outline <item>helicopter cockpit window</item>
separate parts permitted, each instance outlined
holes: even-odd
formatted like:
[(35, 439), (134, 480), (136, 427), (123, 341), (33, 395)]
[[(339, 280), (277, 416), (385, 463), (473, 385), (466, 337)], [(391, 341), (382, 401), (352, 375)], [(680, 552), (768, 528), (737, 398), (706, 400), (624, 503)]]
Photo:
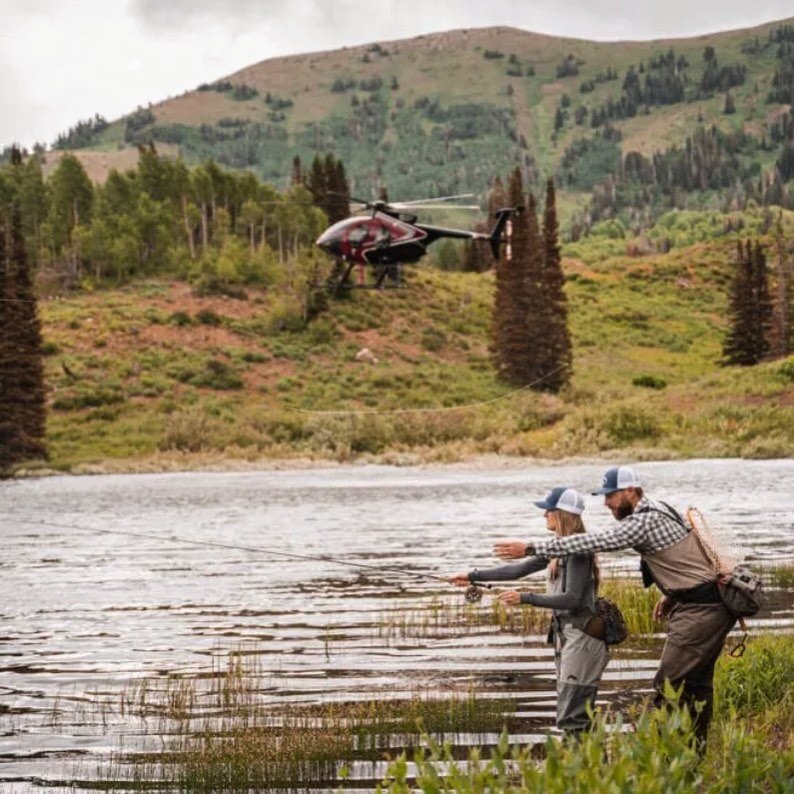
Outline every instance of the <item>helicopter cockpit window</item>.
[(358, 226), (349, 231), (348, 238), (349, 242), (354, 245), (361, 245), (367, 239), (368, 231), (366, 226)]
[(376, 245), (388, 245), (391, 240), (391, 236), (388, 229), (384, 226), (379, 226), (376, 231), (375, 242)]

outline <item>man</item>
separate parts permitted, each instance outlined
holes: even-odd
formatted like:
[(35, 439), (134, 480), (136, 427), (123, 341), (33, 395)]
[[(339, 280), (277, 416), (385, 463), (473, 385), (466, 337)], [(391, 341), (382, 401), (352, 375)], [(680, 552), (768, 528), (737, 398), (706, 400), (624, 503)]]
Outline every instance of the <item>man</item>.
[(643, 492), (640, 480), (630, 467), (620, 466), (608, 470), (604, 476), (602, 486), (591, 493), (604, 496), (604, 503), (619, 523), (615, 527), (599, 533), (590, 533), (535, 542), (509, 541), (497, 543), (494, 548), (498, 557), (507, 560), (529, 555), (558, 558), (576, 554), (632, 548), (640, 553), (645, 587), (655, 582), (664, 595), (654, 608), (654, 619), (669, 617), (668, 634), (654, 682), (658, 704), (664, 701), (661, 693), (666, 679), (677, 688), (682, 686), (682, 700), (692, 711), (695, 733), (702, 747), (712, 717), (714, 667), (726, 637), (736, 620), (723, 604), (717, 586), (717, 569), (696, 534), (682, 517), (669, 505), (648, 499)]

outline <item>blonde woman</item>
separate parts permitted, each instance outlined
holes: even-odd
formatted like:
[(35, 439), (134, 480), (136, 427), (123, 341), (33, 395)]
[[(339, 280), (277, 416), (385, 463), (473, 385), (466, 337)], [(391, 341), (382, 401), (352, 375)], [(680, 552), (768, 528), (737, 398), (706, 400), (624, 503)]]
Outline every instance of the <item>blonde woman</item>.
[[(595, 626), (601, 619), (595, 618), (595, 596), (598, 585), (598, 566), (593, 554), (574, 554), (561, 559), (533, 556), (519, 562), (485, 570), (459, 574), (450, 579), (455, 585), (466, 586), (476, 582), (513, 581), (549, 567), (547, 595), (512, 590), (503, 592), (498, 597), (506, 605), (528, 604), (552, 610), (552, 624), (548, 640), (554, 644), (557, 675), (557, 726), (567, 734), (575, 734), (589, 728), (591, 720), (586, 706), (594, 707), (599, 681), (608, 660), (607, 646), (602, 639), (603, 626)], [(572, 488), (556, 487), (542, 500), (533, 503), (544, 511), (547, 529), (560, 537), (586, 532), (581, 516), (584, 510), (584, 497)]]

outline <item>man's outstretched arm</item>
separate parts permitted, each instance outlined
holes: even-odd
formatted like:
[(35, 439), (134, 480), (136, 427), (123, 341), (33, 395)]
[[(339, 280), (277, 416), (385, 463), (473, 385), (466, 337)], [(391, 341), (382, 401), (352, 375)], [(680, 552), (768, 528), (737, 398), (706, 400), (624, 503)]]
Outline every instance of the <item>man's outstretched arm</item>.
[(578, 534), (565, 537), (558, 537), (548, 540), (527, 543), (523, 541), (508, 541), (495, 544), (494, 549), (496, 556), (502, 559), (513, 559), (529, 555), (539, 555), (547, 558), (566, 557), (575, 554), (618, 550), (635, 546), (642, 541), (646, 532), (646, 526), (639, 516), (630, 516), (622, 521), (615, 527), (599, 532)]

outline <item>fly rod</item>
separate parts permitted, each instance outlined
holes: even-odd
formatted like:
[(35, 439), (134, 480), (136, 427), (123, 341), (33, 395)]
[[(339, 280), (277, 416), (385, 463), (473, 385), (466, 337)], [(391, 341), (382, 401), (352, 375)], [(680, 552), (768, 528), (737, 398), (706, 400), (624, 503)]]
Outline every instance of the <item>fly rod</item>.
[[(146, 539), (161, 542), (177, 543), (267, 554), (309, 561), (319, 561), (383, 572), (388, 571), (439, 581), (449, 584), (449, 580), (441, 576), (394, 566), (381, 566), (351, 561), (325, 555), (306, 555), (293, 552), (285, 552), (266, 547), (248, 546), (211, 541), (196, 540), (177, 537), (168, 537), (154, 534), (122, 530), (113, 530), (79, 526), (52, 522), (23, 520), (23, 523), (111, 535)], [(468, 602), (475, 603), (481, 599), (482, 593), (479, 585), (471, 585), (466, 591), (465, 597)], [(491, 584), (483, 584), (487, 588), (491, 588)]]

